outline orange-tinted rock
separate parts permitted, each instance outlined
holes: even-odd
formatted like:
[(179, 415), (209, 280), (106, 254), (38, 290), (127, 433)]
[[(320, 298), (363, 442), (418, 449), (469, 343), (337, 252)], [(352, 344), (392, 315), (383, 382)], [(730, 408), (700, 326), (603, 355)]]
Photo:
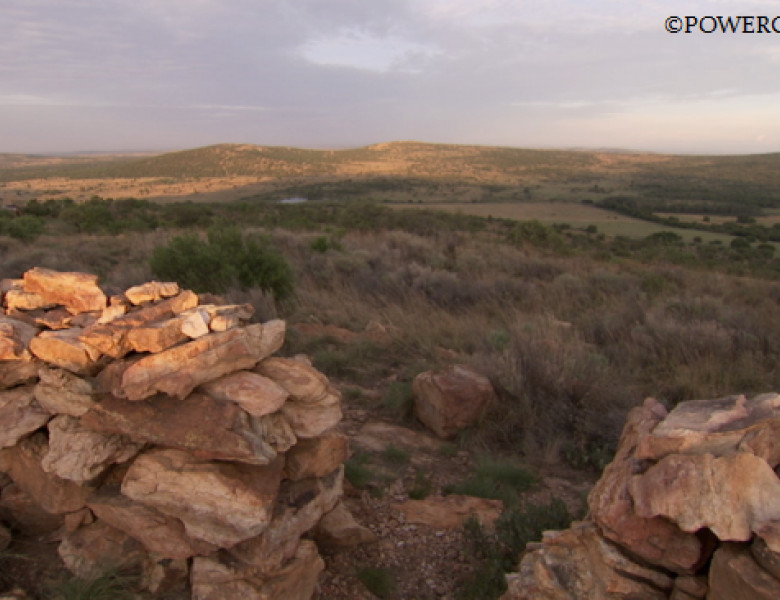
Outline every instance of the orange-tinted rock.
[(127, 341), (131, 349), (137, 352), (145, 352), (158, 353), (168, 349), (189, 338), (182, 330), (182, 318), (177, 317), (162, 321), (154, 322), (134, 327), (127, 332)]
[(440, 437), (446, 439), (452, 437), (464, 428), (477, 422), (487, 406), (495, 397), (493, 386), (487, 378), (463, 365), (455, 365), (441, 371), (420, 373), (413, 381), (414, 407), (415, 414), (420, 420)]
[(34, 382), (38, 377), (38, 370), (41, 363), (37, 359), (31, 360), (20, 360), (0, 361), (0, 390), (11, 388), (20, 384), (29, 383)]
[(0, 449), (15, 445), (21, 438), (45, 425), (52, 416), (36, 402), (33, 392), (34, 386), (27, 386), (0, 391)]
[(3, 487), (0, 496), (0, 518), (13, 526), (18, 531), (27, 536), (48, 536), (61, 529), (64, 525), (65, 518), (62, 514), (52, 514), (47, 512), (17, 485), (13, 483)]
[(4, 316), (0, 316), (0, 360), (29, 360), (31, 357), (29, 350), (29, 344), (38, 332), (37, 328), (19, 320)]
[(299, 402), (316, 404), (332, 392), (327, 378), (321, 373), (309, 365), (293, 359), (277, 357), (272, 357), (260, 362), (255, 371), (273, 380), (290, 394), (291, 399)]
[(268, 466), (261, 466), (201, 461), (180, 450), (155, 450), (138, 457), (129, 469), (122, 485), (122, 493), (134, 500), (155, 508), (163, 513), (180, 519), (190, 537), (224, 547), (230, 547), (241, 541), (258, 535), (268, 527), (281, 480), (282, 460), (277, 461)]
[(755, 561), (747, 548), (734, 544), (723, 544), (714, 554), (709, 571), (709, 591), (706, 600), (777, 600), (780, 596), (780, 581), (761, 568)]
[(215, 332), (226, 331), (248, 321), (254, 315), (255, 309), (251, 304), (235, 305), (223, 305), (203, 304), (198, 307), (198, 310), (207, 312), (208, 318), (208, 322), (210, 330)]
[(4, 303), (9, 313), (14, 313), (17, 311), (31, 311), (41, 309), (50, 308), (56, 304), (48, 301), (39, 294), (25, 291), (21, 289), (12, 289), (7, 292), (4, 297)]
[(92, 386), (90, 382), (74, 375), (68, 371), (61, 369), (42, 366), (38, 371), (40, 381), (34, 388), (34, 395), (39, 404), (47, 411), (54, 414), (65, 414), (78, 417), (87, 412), (94, 404)]
[(230, 553), (244, 563), (255, 567), (264, 575), (272, 574), (280, 569), (283, 563), (294, 556), (302, 535), (315, 527), (323, 515), (333, 509), (342, 494), (344, 468), (339, 468), (327, 477), (318, 479), (312, 478), (297, 482), (285, 481), (282, 485), (277, 502), (274, 508), (273, 517), (267, 528), (258, 536), (242, 542), (231, 548)]
[(100, 311), (107, 306), (107, 297), (97, 284), (98, 276), (75, 272), (59, 272), (48, 269), (36, 267), (26, 272), (23, 277), (24, 291), (40, 294), (47, 302), (63, 305), (75, 314), (92, 311)]
[(287, 391), (272, 380), (256, 373), (247, 371), (238, 371), (202, 385), (202, 389), (209, 395), (219, 400), (236, 403), (250, 414), (258, 417), (278, 411), (282, 406), (289, 395)]
[(163, 558), (175, 559), (188, 558), (195, 555), (213, 553), (217, 548), (205, 542), (191, 539), (185, 532), (183, 523), (174, 517), (161, 513), (153, 508), (131, 500), (118, 492), (105, 491), (90, 498), (87, 505), (92, 510), (99, 520), (106, 523), (139, 541), (147, 551)]
[(334, 547), (349, 547), (376, 542), (378, 538), (371, 530), (359, 524), (344, 503), (339, 501), (333, 510), (324, 515), (317, 525), (315, 535), (318, 545)]
[(58, 549), (58, 553), (69, 571), (84, 579), (94, 578), (111, 570), (119, 570), (125, 567), (139, 566), (144, 558), (144, 553), (139, 543), (126, 534), (99, 521), (80, 528), (64, 537)]
[(46, 311), (39, 314), (31, 313), (31, 315), (38, 326), (53, 330), (67, 329), (71, 326), (74, 316), (66, 308), (58, 308)]
[(342, 418), (340, 393), (332, 387), (329, 393), (316, 402), (301, 402), (290, 399), (282, 407), (280, 411), (289, 423), (293, 431), (298, 438), (313, 438), (321, 435), (326, 431), (335, 426)]
[(455, 529), (461, 527), (466, 519), (473, 516), (484, 526), (492, 526), (504, 510), (504, 506), (502, 501), (453, 494), (446, 496), (434, 496), (421, 500), (415, 500), (411, 499), (399, 504), (392, 505), (394, 509), (403, 513), (406, 522), (427, 525), (436, 529)]
[(666, 416), (667, 410), (654, 399), (648, 398), (642, 407), (634, 408), (629, 414), (621, 436), (615, 458), (605, 469), (601, 477), (590, 493), (588, 498), (591, 518), (597, 523), (606, 537), (652, 564), (683, 574), (692, 573), (701, 560), (702, 546), (695, 534), (684, 532), (672, 522), (660, 517), (647, 518), (637, 515), (629, 489), (632, 476), (643, 471), (647, 465), (636, 458), (635, 453), (637, 447)]
[(635, 475), (631, 481), (630, 490), (638, 515), (648, 517), (662, 516), (675, 522), (683, 531), (694, 532), (707, 527), (722, 541), (746, 541), (765, 524), (780, 519), (780, 480), (769, 465), (763, 460), (749, 453), (714, 458), (711, 454), (695, 455), (669, 455), (651, 467), (642, 475)]
[(175, 282), (164, 282), (152, 281), (140, 285), (131, 287), (125, 291), (124, 295), (134, 305), (158, 301), (164, 298), (175, 296), (180, 293), (179, 285)]
[(286, 452), (297, 443), (297, 439), (290, 425), (281, 412), (271, 414), (260, 417), (252, 417), (253, 428), (278, 453)]
[(49, 437), (49, 448), (41, 463), (43, 470), (62, 478), (78, 482), (85, 482), (96, 477), (112, 464), (125, 462), (137, 454), (143, 444), (132, 442), (122, 435), (101, 433), (84, 427), (77, 418), (61, 414), (48, 423)]
[(310, 477), (323, 477), (336, 469), (349, 458), (349, 439), (345, 435), (335, 432), (314, 438), (304, 439), (286, 453), (285, 473), (286, 477), (293, 480), (299, 480)]
[(30, 341), (30, 350), (35, 356), (48, 363), (68, 370), (77, 374), (91, 374), (98, 368), (96, 363), (101, 354), (99, 350), (83, 342), (79, 338), (82, 331), (79, 327), (65, 330), (55, 331), (44, 331)]
[(23, 440), (16, 446), (0, 450), (0, 471), (6, 472), (18, 486), (40, 506), (49, 513), (58, 514), (74, 512), (83, 508), (89, 495), (93, 489), (45, 472), (41, 466), (41, 461), (48, 451), (48, 444), (45, 434), (37, 433)]
[(139, 402), (130, 402), (108, 395), (101, 397), (101, 401), (82, 417), (83, 424), (97, 431), (124, 435), (138, 441), (185, 450), (202, 459), (233, 460), (255, 464), (267, 464), (276, 457), (276, 451), (265, 431), (237, 405), (216, 400), (202, 393), (193, 393), (183, 401), (161, 394)]
[(271, 321), (265, 324), (254, 324), (247, 327), (208, 335), (157, 354), (147, 356), (128, 367), (122, 376), (121, 389), (114, 390), (114, 395), (132, 400), (141, 400), (158, 392), (181, 398), (186, 397), (198, 385), (239, 370), (252, 368), (256, 363), (279, 349), (284, 341), (284, 321)]

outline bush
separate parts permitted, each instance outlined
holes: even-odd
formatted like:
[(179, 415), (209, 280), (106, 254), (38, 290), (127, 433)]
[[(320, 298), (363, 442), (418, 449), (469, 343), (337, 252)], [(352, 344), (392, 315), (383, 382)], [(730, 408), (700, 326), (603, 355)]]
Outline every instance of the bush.
[(24, 242), (29, 242), (33, 241), (42, 234), (45, 228), (44, 223), (40, 218), (29, 215), (24, 215), (8, 221), (4, 228), (6, 233), (13, 238), (18, 239)]
[(161, 246), (154, 249), (150, 262), (153, 273), (160, 278), (177, 281), (183, 286), (199, 292), (223, 293), (232, 285), (236, 284), (243, 289), (256, 288), (272, 293), (276, 300), (284, 301), (293, 295), (293, 278), (292, 269), (283, 256), (276, 251), (265, 238), (257, 237), (244, 238), (236, 228), (214, 228), (209, 231), (208, 240), (204, 241), (192, 234), (174, 237), (167, 246)]

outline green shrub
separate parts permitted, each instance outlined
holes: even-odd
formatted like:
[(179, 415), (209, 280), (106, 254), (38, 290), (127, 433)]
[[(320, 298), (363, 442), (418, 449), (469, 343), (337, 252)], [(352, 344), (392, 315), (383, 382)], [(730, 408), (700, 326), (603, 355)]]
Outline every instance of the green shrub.
[(478, 461), (476, 472), (472, 477), (459, 483), (448, 486), (445, 491), (449, 493), (459, 494), (491, 499), (498, 499), (503, 501), (506, 506), (513, 506), (517, 504), (519, 493), (528, 490), (536, 481), (536, 477), (525, 469), (507, 461), (488, 458), (483, 458)]
[(30, 242), (35, 240), (44, 232), (45, 226), (43, 220), (37, 217), (30, 215), (25, 215), (9, 220), (4, 227), (6, 233), (13, 238), (18, 239), (24, 242)]
[(345, 476), (350, 483), (356, 488), (361, 489), (367, 488), (373, 478), (373, 474), (367, 464), (370, 458), (368, 454), (361, 452), (357, 452), (345, 462)]
[(387, 599), (391, 598), (396, 594), (397, 586), (395, 578), (391, 572), (382, 567), (364, 566), (357, 569), (356, 576), (371, 593), (375, 596), (382, 599)]
[(136, 582), (136, 578), (111, 571), (93, 578), (85, 579), (73, 577), (57, 583), (52, 587), (51, 596), (54, 600), (133, 600), (137, 597), (132, 588)]

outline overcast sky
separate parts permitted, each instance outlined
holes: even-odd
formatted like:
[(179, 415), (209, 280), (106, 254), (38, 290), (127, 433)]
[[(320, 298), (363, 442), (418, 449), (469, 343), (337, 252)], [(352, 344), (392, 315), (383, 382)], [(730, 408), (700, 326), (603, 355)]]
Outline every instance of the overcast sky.
[(537, 148), (604, 147), (674, 152), (735, 153), (780, 151), (780, 34), (667, 33), (664, 22), (668, 16), (780, 15), (780, 1), (555, 0), (0, 0), (0, 152), (179, 149), (224, 142), (339, 148), (396, 140), (489, 144)]

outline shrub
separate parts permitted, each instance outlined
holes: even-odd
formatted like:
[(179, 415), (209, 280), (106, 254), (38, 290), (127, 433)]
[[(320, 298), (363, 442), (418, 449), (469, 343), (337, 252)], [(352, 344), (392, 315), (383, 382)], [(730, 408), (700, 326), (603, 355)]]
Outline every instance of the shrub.
[(395, 578), (391, 572), (384, 568), (369, 566), (364, 566), (357, 569), (356, 576), (371, 593), (381, 599), (387, 599), (391, 598), (396, 594), (397, 586)]
[(526, 470), (508, 461), (488, 458), (483, 458), (478, 461), (476, 472), (472, 477), (460, 483), (446, 487), (446, 492), (492, 499), (500, 499), (508, 506), (516, 505), (518, 500), (518, 494), (529, 489), (536, 482), (536, 477)]
[(38, 238), (43, 232), (45, 227), (43, 221), (38, 217), (30, 215), (25, 215), (9, 220), (4, 228), (8, 235), (24, 242), (31, 242)]

